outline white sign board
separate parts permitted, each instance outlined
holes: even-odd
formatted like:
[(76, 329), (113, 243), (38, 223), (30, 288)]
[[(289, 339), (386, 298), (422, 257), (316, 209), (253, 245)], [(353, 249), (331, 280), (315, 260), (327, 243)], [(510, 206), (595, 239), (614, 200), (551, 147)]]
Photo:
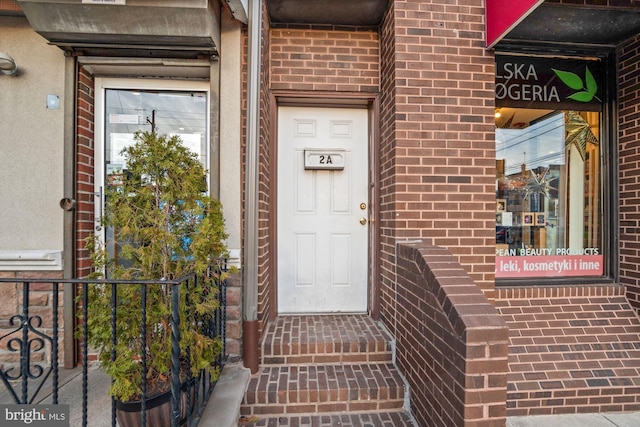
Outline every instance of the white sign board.
[(109, 124), (134, 124), (136, 125), (144, 123), (141, 116), (137, 115), (125, 114), (109, 114)]
[(344, 150), (335, 149), (331, 150), (315, 149), (304, 149), (304, 167), (308, 170), (342, 170), (345, 166), (345, 154)]
[(107, 152), (107, 157), (111, 164), (116, 164), (125, 165), (126, 169), (126, 163), (124, 155), (122, 152), (124, 149), (134, 144), (135, 141), (133, 133), (110, 133), (110, 145), (111, 153)]

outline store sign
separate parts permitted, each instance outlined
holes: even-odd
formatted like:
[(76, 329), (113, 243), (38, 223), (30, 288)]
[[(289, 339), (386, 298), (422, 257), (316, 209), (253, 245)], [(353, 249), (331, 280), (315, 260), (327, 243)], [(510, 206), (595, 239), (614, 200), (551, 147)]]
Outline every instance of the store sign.
[(543, 3), (543, 0), (486, 0), (486, 43), (487, 47), (492, 47), (538, 6)]
[(602, 107), (603, 93), (603, 69), (602, 62), (597, 60), (580, 60), (519, 56), (507, 56), (497, 55), (496, 60), (496, 107), (504, 106), (526, 108), (583, 110), (600, 111)]
[(602, 255), (547, 255), (537, 256), (496, 256), (496, 265), (495, 278), (504, 278), (541, 277), (564, 277), (587, 276), (602, 276), (604, 273), (604, 260)]

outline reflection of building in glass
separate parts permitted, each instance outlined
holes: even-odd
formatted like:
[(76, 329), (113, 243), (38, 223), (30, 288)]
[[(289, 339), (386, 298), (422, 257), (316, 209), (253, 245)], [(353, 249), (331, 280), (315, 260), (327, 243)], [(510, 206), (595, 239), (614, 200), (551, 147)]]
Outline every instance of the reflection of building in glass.
[[(551, 112), (544, 110), (531, 110), (513, 109), (509, 119), (501, 126), (513, 126), (513, 119), (522, 116), (530, 119), (527, 123), (517, 122), (517, 129), (501, 127), (496, 128), (497, 150), (497, 176), (496, 199), (506, 201), (505, 212), (513, 213), (514, 222), (508, 226), (502, 221), (496, 223), (496, 238), (498, 249), (548, 248), (554, 251), (558, 248), (580, 249), (593, 246), (598, 240), (599, 230), (592, 212), (599, 207), (599, 185), (597, 177), (597, 163), (594, 158), (599, 158), (597, 141), (590, 130), (587, 134), (591, 137), (582, 144), (576, 140), (577, 127), (573, 123), (587, 123), (582, 115), (575, 112)], [(597, 128), (597, 114), (590, 114), (595, 119)]]

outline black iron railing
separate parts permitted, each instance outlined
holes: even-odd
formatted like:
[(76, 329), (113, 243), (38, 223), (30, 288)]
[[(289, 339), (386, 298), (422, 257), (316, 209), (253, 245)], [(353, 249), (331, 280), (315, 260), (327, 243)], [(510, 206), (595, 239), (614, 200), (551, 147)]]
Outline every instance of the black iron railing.
[[(4, 291), (13, 286), (18, 288), (20, 296), (15, 303), (20, 305), (19, 312), (7, 318), (0, 318), (0, 354), (7, 363), (0, 365), (0, 379), (4, 385), (5, 391), (0, 385), (0, 394), (5, 396), (4, 403), (21, 404), (37, 404), (46, 398), (53, 404), (71, 404), (77, 406), (78, 402), (59, 402), (60, 377), (59, 344), (62, 334), (60, 325), (62, 314), (60, 293), (65, 284), (70, 284), (79, 295), (78, 300), (77, 326), (72, 326), (76, 332), (82, 383), (81, 394), (81, 409), (82, 427), (87, 426), (90, 404), (88, 391), (90, 359), (94, 354), (87, 344), (89, 307), (92, 302), (89, 298), (91, 286), (111, 287), (112, 291), (111, 308), (111, 336), (114, 344), (118, 339), (116, 312), (118, 286), (139, 286), (142, 304), (140, 310), (141, 340), (152, 325), (146, 325), (147, 295), (152, 286), (161, 286), (170, 292), (171, 316), (171, 425), (196, 426), (217, 381), (212, 371), (221, 371), (226, 359), (226, 281), (215, 279), (217, 291), (218, 307), (214, 312), (199, 316), (188, 310), (192, 314), (180, 316), (181, 292), (204, 278), (190, 274), (175, 280), (149, 281), (127, 281), (117, 280), (0, 278), (0, 296), (12, 294)], [(180, 331), (182, 322), (189, 322), (189, 327), (197, 328), (208, 337), (220, 339), (222, 350), (215, 360), (211, 361), (211, 369), (202, 369), (196, 377), (188, 373), (185, 381), (185, 370), (180, 367), (187, 360), (187, 372), (191, 371), (188, 365), (190, 348), (180, 348)], [(41, 295), (43, 288), (50, 292), (50, 302), (45, 311), (40, 305), (35, 313), (30, 305), (34, 286)], [(140, 413), (142, 426), (148, 426), (146, 402), (147, 395), (146, 382), (141, 381)], [(146, 377), (146, 351), (138, 355), (143, 374), (142, 378)], [(116, 427), (116, 401), (112, 398), (111, 425)], [(187, 305), (196, 303), (186, 298)]]

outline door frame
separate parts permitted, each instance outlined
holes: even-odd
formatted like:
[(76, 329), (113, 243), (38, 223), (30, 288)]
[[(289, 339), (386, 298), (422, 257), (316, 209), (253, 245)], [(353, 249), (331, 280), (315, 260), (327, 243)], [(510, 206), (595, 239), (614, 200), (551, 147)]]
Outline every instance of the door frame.
[(380, 168), (379, 159), (379, 129), (378, 125), (379, 109), (379, 100), (377, 94), (357, 93), (341, 93), (274, 91), (271, 95), (269, 105), (270, 124), (269, 129), (269, 146), (270, 156), (275, 167), (269, 168), (268, 191), (271, 208), (268, 213), (269, 225), (269, 236), (273, 236), (268, 242), (269, 259), (268, 288), (268, 318), (273, 321), (278, 315), (277, 284), (278, 276), (277, 206), (278, 168), (277, 162), (278, 156), (278, 108), (282, 106), (302, 107), (351, 108), (366, 108), (368, 112), (368, 141), (369, 147), (368, 151), (369, 219), (367, 293), (367, 311), (375, 320), (379, 319), (380, 311), (380, 305), (379, 286), (376, 279), (379, 275), (378, 263), (372, 261), (380, 258), (380, 244), (379, 199), (380, 177), (378, 172)]

